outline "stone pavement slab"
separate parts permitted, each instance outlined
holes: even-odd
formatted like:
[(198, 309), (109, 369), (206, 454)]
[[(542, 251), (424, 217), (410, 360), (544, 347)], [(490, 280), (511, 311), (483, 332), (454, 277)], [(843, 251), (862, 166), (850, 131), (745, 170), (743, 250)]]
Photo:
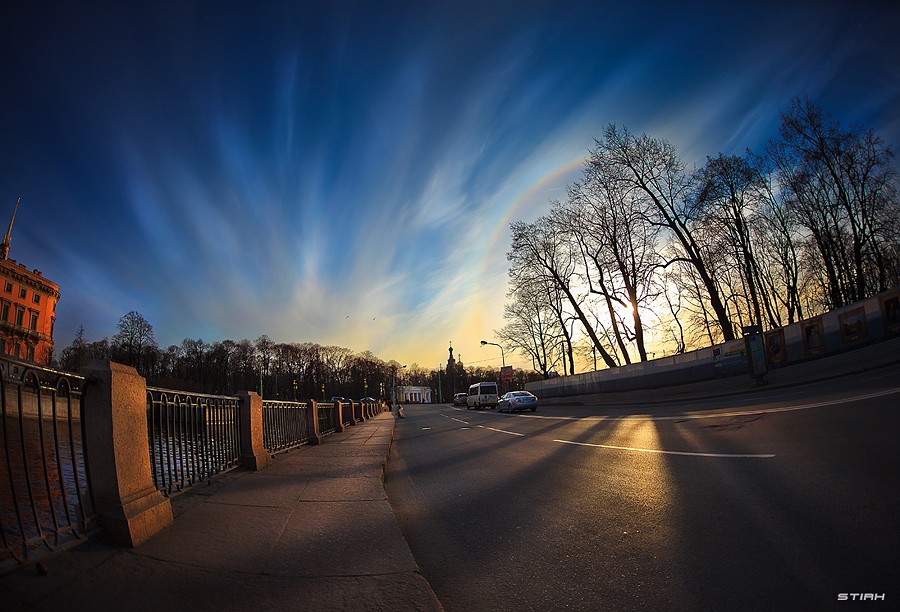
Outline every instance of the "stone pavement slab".
[(415, 610), (438, 611), (442, 609), (429, 584), (420, 574), (385, 494), (382, 479), (394, 427), (394, 417), (387, 412), (324, 439), (321, 445), (307, 446), (277, 456), (273, 464), (259, 472), (235, 470), (172, 498), (176, 522), (136, 549), (117, 549), (93, 540), (45, 558), (46, 576), (29, 567), (0, 578), (0, 608), (4, 612), (16, 610), (185, 610)]

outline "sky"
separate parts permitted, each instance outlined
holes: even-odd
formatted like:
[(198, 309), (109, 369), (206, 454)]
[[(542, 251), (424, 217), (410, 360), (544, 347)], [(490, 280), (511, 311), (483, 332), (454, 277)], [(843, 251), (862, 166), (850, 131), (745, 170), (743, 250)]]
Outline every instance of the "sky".
[[(317, 342), (430, 368), (446, 363), (449, 342), (465, 364), (500, 365), (499, 348), (479, 345), (504, 324), (511, 221), (535, 219), (576, 180), (588, 150), (610, 122), (671, 142), (688, 165), (702, 165), (707, 155), (740, 154), (776, 136), (780, 115), (795, 97), (807, 97), (845, 124), (873, 129), (895, 148), (900, 140), (900, 2), (580, 2), (430, 1), (392, 2), (33, 2), (6, 0), (0, 11), (0, 221), (5, 227), (18, 197), (22, 198), (12, 235), (10, 256), (61, 285), (55, 336), (58, 351), (68, 345), (81, 324), (89, 341), (113, 336), (120, 316), (135, 309), (151, 323), (161, 348), (194, 337), (209, 342), (268, 336), (279, 342)], [(528, 368), (526, 358), (509, 352), (506, 363)]]

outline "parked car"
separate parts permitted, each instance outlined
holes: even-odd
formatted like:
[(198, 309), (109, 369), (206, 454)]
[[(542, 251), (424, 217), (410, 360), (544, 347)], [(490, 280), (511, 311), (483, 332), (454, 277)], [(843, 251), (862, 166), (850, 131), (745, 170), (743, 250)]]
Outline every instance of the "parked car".
[(527, 391), (512, 391), (505, 394), (499, 399), (497, 407), (499, 413), (505, 411), (510, 413), (514, 411), (529, 409), (533, 412), (537, 410), (538, 398)]
[(466, 405), (467, 401), (468, 394), (464, 392), (460, 393), (456, 393), (453, 398), (453, 405), (457, 406)]
[(470, 386), (467, 396), (467, 409), (487, 407), (492, 408), (496, 406), (498, 402), (498, 386), (496, 382), (479, 382)]
[(370, 397), (364, 397), (360, 399), (360, 402), (364, 402), (373, 403), (378, 401), (374, 398)]
[(347, 404), (351, 403), (351, 400), (341, 396), (333, 396), (330, 401), (332, 403), (340, 402), (343, 404)]

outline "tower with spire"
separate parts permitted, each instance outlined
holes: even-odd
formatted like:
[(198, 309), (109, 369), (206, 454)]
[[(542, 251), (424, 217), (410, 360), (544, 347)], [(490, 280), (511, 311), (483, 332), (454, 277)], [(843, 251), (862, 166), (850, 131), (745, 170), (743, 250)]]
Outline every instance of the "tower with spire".
[(452, 345), (452, 341), (450, 341), (449, 352), (449, 357), (447, 362), (444, 380), (445, 389), (446, 391), (445, 396), (452, 397), (456, 391), (456, 359), (454, 359), (454, 351)]
[(59, 286), (44, 277), (39, 269), (30, 270), (23, 264), (9, 258), (12, 229), (21, 197), (17, 201), (6, 233), (0, 245), (0, 349), (5, 356), (49, 366), (52, 356), (56, 305), (60, 297)]
[(12, 228), (21, 198), (21, 195), (17, 200), (7, 231), (3, 240), (0, 244), (0, 259), (5, 260), (7, 259), (10, 248)]

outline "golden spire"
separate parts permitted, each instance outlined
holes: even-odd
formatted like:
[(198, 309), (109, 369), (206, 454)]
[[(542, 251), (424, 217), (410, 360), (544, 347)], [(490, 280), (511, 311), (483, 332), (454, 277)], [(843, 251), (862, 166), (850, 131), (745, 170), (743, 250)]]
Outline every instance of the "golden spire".
[(8, 258), (8, 254), (10, 247), (11, 237), (11, 233), (18, 206), (21, 200), (21, 196), (18, 197), (9, 225), (8, 229), (2, 243), (0, 243), (0, 259), (5, 260)]

